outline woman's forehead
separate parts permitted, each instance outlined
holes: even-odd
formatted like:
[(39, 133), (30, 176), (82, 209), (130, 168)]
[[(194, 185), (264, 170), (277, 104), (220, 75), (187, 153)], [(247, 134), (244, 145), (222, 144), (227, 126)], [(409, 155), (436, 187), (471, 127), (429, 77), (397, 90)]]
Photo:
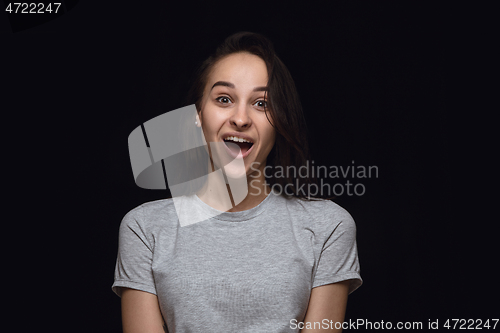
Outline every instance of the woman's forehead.
[(255, 55), (247, 53), (239, 53), (235, 54), (232, 54), (223, 58), (216, 63), (208, 76), (207, 85), (210, 89), (215, 82), (222, 81), (232, 83), (237, 90), (238, 84), (243, 85), (253, 84), (258, 85), (266, 85), (268, 79), (266, 63), (261, 58)]

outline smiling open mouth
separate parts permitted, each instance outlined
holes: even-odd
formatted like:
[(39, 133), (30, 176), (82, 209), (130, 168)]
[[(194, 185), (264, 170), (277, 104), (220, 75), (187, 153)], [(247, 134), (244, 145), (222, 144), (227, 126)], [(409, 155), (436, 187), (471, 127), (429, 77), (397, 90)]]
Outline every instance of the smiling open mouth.
[(226, 144), (226, 145), (231, 152), (235, 156), (239, 153), (238, 146), (243, 156), (246, 156), (246, 153), (250, 150), (253, 145), (253, 143), (243, 139), (235, 137), (228, 137), (223, 140)]

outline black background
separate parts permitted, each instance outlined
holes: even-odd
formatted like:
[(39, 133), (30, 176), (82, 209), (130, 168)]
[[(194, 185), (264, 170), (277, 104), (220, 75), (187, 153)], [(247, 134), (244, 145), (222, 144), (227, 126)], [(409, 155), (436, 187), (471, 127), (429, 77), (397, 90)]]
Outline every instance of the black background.
[(488, 225), (477, 225), (454, 200), (456, 180), (449, 171), (453, 168), (449, 154), (453, 144), (447, 110), (450, 79), (444, 67), (451, 57), (446, 46), (450, 31), (448, 11), (444, 5), (401, 2), (335, 2), (327, 6), (313, 4), (221, 3), (183, 4), (120, 1), (95, 3), (81, 1), (67, 13), (50, 22), (14, 33), (4, 12), (2, 18), (2, 61), (5, 72), (2, 102), (5, 114), (5, 179), (16, 183), (10, 207), (15, 214), (12, 225), (22, 227), (11, 236), (22, 243), (11, 252), (13, 276), (21, 285), (15, 308), (38, 325), (58, 331), (87, 332), (120, 332), (120, 300), (111, 290), (116, 257), (119, 223), (126, 212), (144, 202), (164, 198), (165, 192), (140, 189), (135, 185), (128, 155), (127, 137), (134, 128), (153, 117), (183, 106), (191, 73), (229, 34), (244, 30), (262, 33), (273, 41), (277, 52), (294, 77), (306, 115), (312, 152), (316, 165), (377, 165), (379, 178), (350, 180), (364, 183), (367, 192), (362, 196), (341, 196), (335, 200), (355, 218), (363, 286), (349, 297), (346, 320), (364, 319), (377, 322), (420, 321), (427, 327), (428, 320), (440, 319), (440, 327), (447, 318), (479, 319), (498, 318), (498, 287), (493, 284), (495, 255)]

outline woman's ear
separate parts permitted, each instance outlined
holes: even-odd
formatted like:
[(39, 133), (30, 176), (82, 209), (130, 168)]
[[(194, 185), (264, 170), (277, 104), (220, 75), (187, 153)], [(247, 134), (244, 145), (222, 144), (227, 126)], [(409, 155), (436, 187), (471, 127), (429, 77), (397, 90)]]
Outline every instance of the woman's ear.
[(201, 112), (202, 111), (198, 112), (195, 118), (195, 124), (197, 127), (201, 127), (201, 121), (199, 116)]

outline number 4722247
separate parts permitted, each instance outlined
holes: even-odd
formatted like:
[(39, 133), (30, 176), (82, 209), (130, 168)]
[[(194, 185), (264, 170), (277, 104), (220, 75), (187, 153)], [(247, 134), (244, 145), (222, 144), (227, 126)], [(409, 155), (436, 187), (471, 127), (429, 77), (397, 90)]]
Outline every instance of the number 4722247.
[(57, 14), (61, 3), (49, 3), (46, 5), (43, 3), (11, 3), (9, 2), (5, 10), (11, 14), (14, 12), (15, 14), (19, 13), (26, 14), (39, 13), (37, 14), (49, 13), (53, 13)]
[(467, 319), (447, 319), (443, 326), (448, 329), (495, 329), (499, 319), (491, 319), (491, 326), (490, 323), (490, 319), (488, 319), (484, 322), (480, 319), (471, 319), (465, 320)]

